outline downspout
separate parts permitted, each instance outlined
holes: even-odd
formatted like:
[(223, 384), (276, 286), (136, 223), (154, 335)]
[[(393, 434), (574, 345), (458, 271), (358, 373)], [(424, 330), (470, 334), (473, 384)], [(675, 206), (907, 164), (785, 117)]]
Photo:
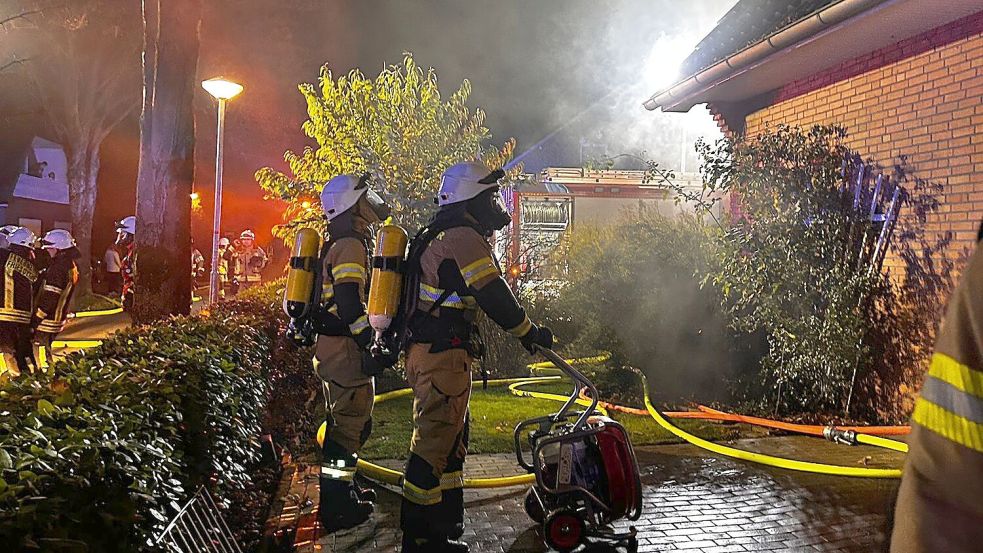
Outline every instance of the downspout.
[(651, 97), (642, 104), (648, 110), (671, 107), (680, 103), (693, 93), (709, 88), (757, 64), (773, 54), (796, 45), (824, 31), (832, 28), (861, 13), (871, 10), (884, 4), (892, 4), (901, 0), (842, 0), (718, 62), (688, 78)]

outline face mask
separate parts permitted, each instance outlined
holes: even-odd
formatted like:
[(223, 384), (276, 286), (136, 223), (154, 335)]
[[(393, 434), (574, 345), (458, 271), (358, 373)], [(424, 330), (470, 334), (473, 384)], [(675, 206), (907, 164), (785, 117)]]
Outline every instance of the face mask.
[(505, 207), (498, 189), (494, 188), (482, 193), (468, 202), (467, 209), (468, 213), (484, 228), (487, 233), (491, 233), (502, 229), (511, 222), (511, 217)]

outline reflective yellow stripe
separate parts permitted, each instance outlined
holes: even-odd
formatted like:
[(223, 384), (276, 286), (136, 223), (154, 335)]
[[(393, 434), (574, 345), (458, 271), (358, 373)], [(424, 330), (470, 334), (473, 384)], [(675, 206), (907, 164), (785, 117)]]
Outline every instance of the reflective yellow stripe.
[(367, 316), (363, 315), (364, 316), (359, 317), (356, 321), (349, 325), (349, 328), (352, 335), (356, 335), (363, 331), (369, 327), (369, 322)]
[(57, 287), (53, 285), (47, 285), (47, 284), (42, 288), (46, 291), (52, 292), (58, 294), (59, 294), (64, 290), (61, 288)]
[(470, 286), (474, 283), (491, 274), (498, 274), (498, 269), (491, 258), (486, 257), (478, 260), (470, 264), (465, 267), (461, 268), (461, 273), (465, 281), (466, 285)]
[(350, 469), (339, 469), (326, 466), (321, 466), (321, 475), (333, 480), (348, 481), (348, 482), (353, 481), (355, 473), (354, 467)]
[(364, 282), (366, 279), (366, 272), (365, 268), (357, 263), (343, 263), (332, 268), (332, 276), (335, 281), (346, 279), (356, 279)]
[[(421, 283), (419, 298), (434, 304), (443, 295), (444, 290)], [(440, 307), (447, 307), (457, 309), (465, 309), (464, 300), (455, 293), (450, 293), (444, 300)]]
[(979, 452), (983, 454), (983, 424), (976, 423), (953, 413), (923, 398), (919, 398), (916, 402), (912, 420), (918, 424), (956, 443)]
[(532, 323), (528, 317), (526, 317), (521, 324), (507, 331), (514, 336), (522, 338), (524, 336), (529, 332), (532, 327)]
[(338, 314), (337, 305), (333, 305), (328, 309), (328, 313), (332, 314), (333, 315), (338, 316)]
[(333, 298), (333, 286), (329, 283), (325, 283), (322, 287), (322, 299)]
[(403, 496), (408, 500), (416, 504), (423, 505), (434, 505), (440, 503), (442, 495), (440, 486), (428, 490), (421, 488), (405, 480), (404, 477), (402, 485)]
[(443, 474), (441, 478), (440, 488), (443, 490), (456, 489), (464, 488), (464, 479), (462, 470)]
[(932, 358), (930, 368), (929, 375), (939, 379), (966, 393), (983, 398), (983, 372), (971, 368), (942, 353), (935, 353)]

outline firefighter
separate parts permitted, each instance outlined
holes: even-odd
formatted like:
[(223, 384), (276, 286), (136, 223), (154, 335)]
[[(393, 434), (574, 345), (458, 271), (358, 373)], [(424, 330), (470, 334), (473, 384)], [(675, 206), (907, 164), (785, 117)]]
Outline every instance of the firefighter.
[(204, 257), (200, 250), (194, 245), (194, 240), (192, 239), (191, 244), (192, 248), (191, 259), (191, 274), (192, 288), (193, 292), (199, 288), (200, 284), (199, 279), (204, 276), (206, 266)]
[(406, 377), (414, 393), (414, 429), (402, 489), (401, 523), (403, 552), (467, 552), (469, 546), (456, 540), (463, 534), (463, 466), (468, 444), (469, 420), (468, 406), (471, 390), (471, 365), (483, 352), (475, 321), (479, 308), (533, 353), (537, 345), (548, 348), (554, 343), (551, 330), (532, 324), (503, 278), (487, 238), (507, 225), (511, 219), (501, 202), (498, 181), (505, 174), (500, 170), (490, 172), (482, 163), (468, 162), (454, 165), (444, 173), (436, 201), (440, 209), (421, 234), (434, 236), (419, 255), (420, 281), (417, 307), (409, 321), (410, 339), (406, 360)]
[(33, 262), (36, 237), (29, 229), (19, 227), (8, 235), (8, 247), (0, 252), (0, 265), (4, 266), (3, 287), (3, 304), (0, 308), (0, 347), (7, 372), (15, 377), (26, 371), (34, 371), (37, 367), (31, 345), (31, 320), (35, 307), (34, 303), (39, 276), (38, 272)]
[(54, 229), (45, 234), (41, 241), (41, 246), (50, 256), (51, 262), (43, 274), (42, 283), (34, 316), (30, 324), (34, 332), (35, 358), (41, 359), (39, 352), (42, 347), (46, 353), (50, 353), (52, 341), (64, 328), (70, 311), (71, 302), (79, 276), (77, 260), (82, 256), (70, 231), (59, 229)]
[(268, 258), (264, 250), (259, 246), (255, 244), (255, 233), (251, 230), (247, 229), (241, 233), (236, 250), (236, 263), (238, 275), (241, 275), (240, 281), (242, 288), (248, 288), (260, 284), (262, 279), (261, 273), (268, 263)]
[(218, 266), (219, 288), (219, 297), (224, 298), (228, 295), (234, 295), (238, 289), (238, 281), (235, 276), (234, 251), (231, 246), (231, 241), (226, 237), (222, 237), (219, 241), (218, 253), (219, 257)]
[(908, 454), (896, 505), (890, 552), (895, 553), (927, 553), (931, 552), (964, 553), (980, 551), (983, 546), (983, 401), (983, 249), (978, 246), (949, 302), (937, 339), (928, 374), (913, 412)]
[(124, 218), (116, 224), (117, 232), (116, 246), (124, 253), (121, 262), (121, 270), (122, 284), (121, 299), (124, 309), (128, 310), (132, 308), (137, 272), (137, 258), (135, 241), (136, 223), (136, 216), (129, 216)]
[(371, 433), (375, 378), (384, 368), (369, 352), (372, 333), (365, 310), (371, 234), (370, 226), (388, 217), (389, 209), (383, 200), (368, 188), (368, 176), (341, 175), (329, 180), (321, 194), (322, 209), (329, 222), (327, 242), (322, 250), (323, 266), (322, 303), (314, 319), (318, 335), (315, 346), (314, 369), (321, 381), (327, 410), (326, 431), (322, 446), (322, 465), (320, 477), (320, 520), (325, 531), (329, 533), (357, 526), (366, 521), (373, 511), (374, 491), (363, 489), (354, 482), (356, 455)]

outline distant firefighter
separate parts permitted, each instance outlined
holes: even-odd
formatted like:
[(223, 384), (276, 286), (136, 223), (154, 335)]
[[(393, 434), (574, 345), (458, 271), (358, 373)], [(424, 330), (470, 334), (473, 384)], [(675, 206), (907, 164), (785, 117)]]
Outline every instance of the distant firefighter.
[(42, 275), (42, 283), (35, 312), (31, 325), (34, 330), (35, 358), (39, 358), (38, 349), (45, 348), (46, 353), (50, 353), (53, 340), (64, 328), (69, 314), (72, 299), (79, 277), (77, 260), (82, 256), (70, 231), (59, 229), (54, 229), (45, 234), (41, 241), (41, 247), (46, 250), (51, 259), (50, 263)]
[(268, 256), (262, 248), (255, 244), (255, 233), (251, 230), (247, 229), (241, 233), (236, 253), (236, 265), (242, 287), (246, 288), (260, 284), (262, 280), (262, 272), (268, 262)]
[(235, 252), (228, 238), (224, 237), (219, 240), (218, 253), (219, 257), (218, 264), (219, 292), (219, 298), (225, 298), (236, 294), (239, 287), (238, 275), (236, 274), (235, 257)]
[(128, 310), (132, 308), (136, 282), (137, 270), (137, 255), (135, 249), (136, 216), (127, 216), (116, 224), (117, 232), (116, 246), (124, 253), (121, 261), (120, 272), (122, 279), (122, 285), (121, 298), (124, 309)]
[(34, 264), (34, 251), (37, 239), (29, 229), (19, 227), (8, 235), (8, 247), (0, 252), (0, 263), (4, 270), (2, 283), (3, 289), (3, 304), (0, 308), (0, 346), (6, 371), (11, 376), (18, 377), (22, 372), (37, 370), (37, 364), (33, 354), (31, 342), (31, 320), (35, 310), (36, 289), (39, 279), (39, 274)]

